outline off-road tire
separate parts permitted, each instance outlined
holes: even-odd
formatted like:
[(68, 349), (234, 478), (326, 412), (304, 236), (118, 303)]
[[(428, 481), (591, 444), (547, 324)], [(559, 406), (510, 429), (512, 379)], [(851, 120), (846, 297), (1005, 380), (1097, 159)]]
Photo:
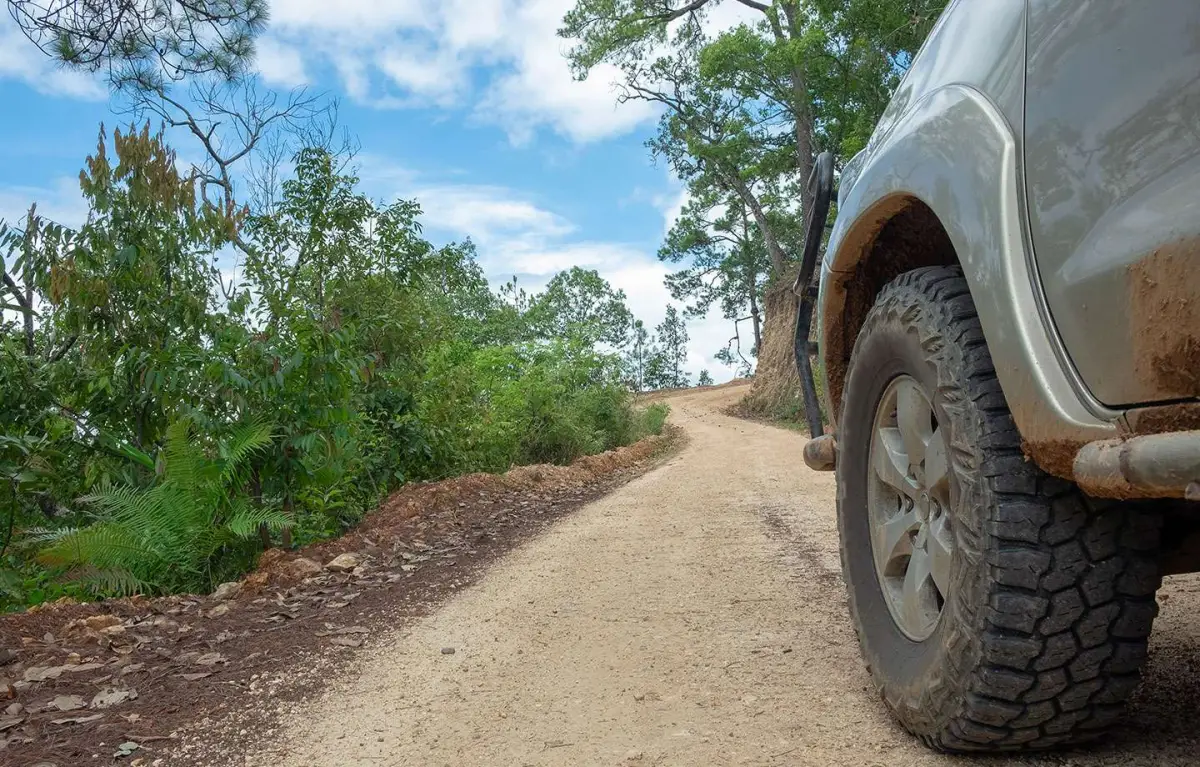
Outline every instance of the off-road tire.
[[(1154, 596), (1161, 580), (1157, 557), (1162, 518), (1144, 507), (1088, 500), (1071, 483), (1044, 473), (1023, 455), (1019, 436), (997, 379), (965, 279), (958, 268), (933, 266), (902, 274), (882, 290), (855, 343), (841, 413), (837, 473), (839, 530), (850, 608), (864, 657), (881, 697), (903, 726), (933, 748), (950, 751), (1038, 749), (1094, 739), (1121, 716), (1126, 701), (1137, 686), (1157, 605)], [(872, 559), (866, 492), (875, 409), (889, 381), (904, 373), (920, 382), (948, 439), (954, 543), (949, 594), (933, 634), (919, 643), (899, 632), (883, 597)]]

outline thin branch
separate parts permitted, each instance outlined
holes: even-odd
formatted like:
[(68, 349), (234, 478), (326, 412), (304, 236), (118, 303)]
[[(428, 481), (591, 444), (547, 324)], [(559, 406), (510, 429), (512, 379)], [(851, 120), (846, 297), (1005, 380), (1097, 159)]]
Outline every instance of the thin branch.
[(32, 311), (32, 307), (26, 302), (20, 288), (9, 274), (4, 270), (0, 275), (2, 275), (4, 284), (12, 294), (24, 313)]

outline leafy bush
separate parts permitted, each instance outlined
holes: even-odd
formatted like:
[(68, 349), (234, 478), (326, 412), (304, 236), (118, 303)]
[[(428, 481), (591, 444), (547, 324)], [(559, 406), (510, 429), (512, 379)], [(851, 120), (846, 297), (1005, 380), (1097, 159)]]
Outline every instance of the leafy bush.
[(643, 427), (646, 434), (661, 435), (663, 431), (670, 409), (666, 403), (659, 402), (649, 405), (642, 413)]
[(168, 427), (158, 480), (151, 488), (105, 485), (82, 501), (96, 510), (96, 521), (86, 526), (37, 531), (30, 538), (43, 544), (38, 559), (53, 568), (68, 568), (70, 579), (99, 594), (159, 593), (182, 590), (203, 591), (244, 568), (254, 551), (247, 544), (263, 529), (280, 529), (289, 522), (278, 510), (254, 506), (250, 498), (240, 492), (247, 483), (249, 459), (272, 442), (271, 427), (254, 423), (234, 430), (229, 440), (216, 446), (216, 455), (209, 455), (195, 438), (190, 423), (182, 421)]
[[(70, 593), (112, 594), (201, 590), (243, 571), (266, 545), (291, 547), (341, 534), (402, 483), (507, 468), (527, 462), (566, 462), (661, 431), (661, 413), (635, 413), (614, 354), (629, 319), (623, 297), (595, 273), (575, 269), (532, 298), (512, 284), (492, 293), (468, 242), (436, 247), (420, 237), (419, 208), (411, 201), (380, 205), (363, 194), (327, 150), (303, 149), (269, 209), (255, 210), (210, 204), (161, 139), (147, 130), (114, 133), (112, 159), (104, 135), (80, 180), (91, 211), (83, 227), (72, 231), (30, 214), (21, 230), (0, 228), (0, 268), (7, 278), (0, 291), (7, 313), (0, 320), (0, 608)], [(230, 282), (216, 264), (231, 249), (240, 253), (240, 278)]]

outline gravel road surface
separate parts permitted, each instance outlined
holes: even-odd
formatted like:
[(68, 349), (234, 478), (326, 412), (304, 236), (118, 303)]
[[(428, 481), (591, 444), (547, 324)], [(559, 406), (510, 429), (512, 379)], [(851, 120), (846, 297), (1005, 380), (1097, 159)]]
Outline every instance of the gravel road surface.
[(425, 618), (396, 629), (393, 636), (364, 650), (351, 672), (330, 681), (324, 695), (281, 710), (280, 725), (246, 763), (259, 766), (518, 765), (1099, 765), (1200, 764), (1200, 581), (1194, 575), (1170, 579), (1164, 589), (1147, 678), (1129, 722), (1098, 747), (1035, 757), (968, 759), (931, 754), (894, 725), (873, 693), (848, 618), (840, 573), (832, 475), (811, 472), (799, 461), (803, 435), (723, 415), (721, 411), (745, 392), (736, 386), (673, 396), (671, 419), (688, 433), (689, 445), (663, 466), (566, 518), (501, 561), (480, 581)]

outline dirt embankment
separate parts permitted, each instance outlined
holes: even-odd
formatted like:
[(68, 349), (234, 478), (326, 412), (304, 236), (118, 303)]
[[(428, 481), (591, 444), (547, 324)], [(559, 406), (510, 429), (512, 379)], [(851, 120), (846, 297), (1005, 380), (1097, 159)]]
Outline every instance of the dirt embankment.
[(504, 475), (479, 474), (403, 488), (347, 535), (297, 552), (269, 551), (256, 572), (210, 596), (115, 600), (98, 604), (53, 604), (21, 614), (0, 617), (0, 764), (66, 767), (122, 761), (138, 767), (156, 764), (184, 727), (237, 710), (237, 721), (250, 727), (260, 697), (304, 696), (318, 687), (359, 647), (404, 615), (418, 615), (477, 578), (487, 564), (556, 519), (646, 471), (683, 439), (653, 436), (632, 446), (581, 459), (568, 467), (541, 465), (516, 468)]
[(794, 339), (797, 308), (797, 300), (789, 285), (772, 289), (765, 297), (765, 317), (762, 346), (759, 350), (753, 384), (742, 405), (746, 413), (761, 417), (777, 417), (785, 413), (803, 412), (803, 395), (796, 366)]

